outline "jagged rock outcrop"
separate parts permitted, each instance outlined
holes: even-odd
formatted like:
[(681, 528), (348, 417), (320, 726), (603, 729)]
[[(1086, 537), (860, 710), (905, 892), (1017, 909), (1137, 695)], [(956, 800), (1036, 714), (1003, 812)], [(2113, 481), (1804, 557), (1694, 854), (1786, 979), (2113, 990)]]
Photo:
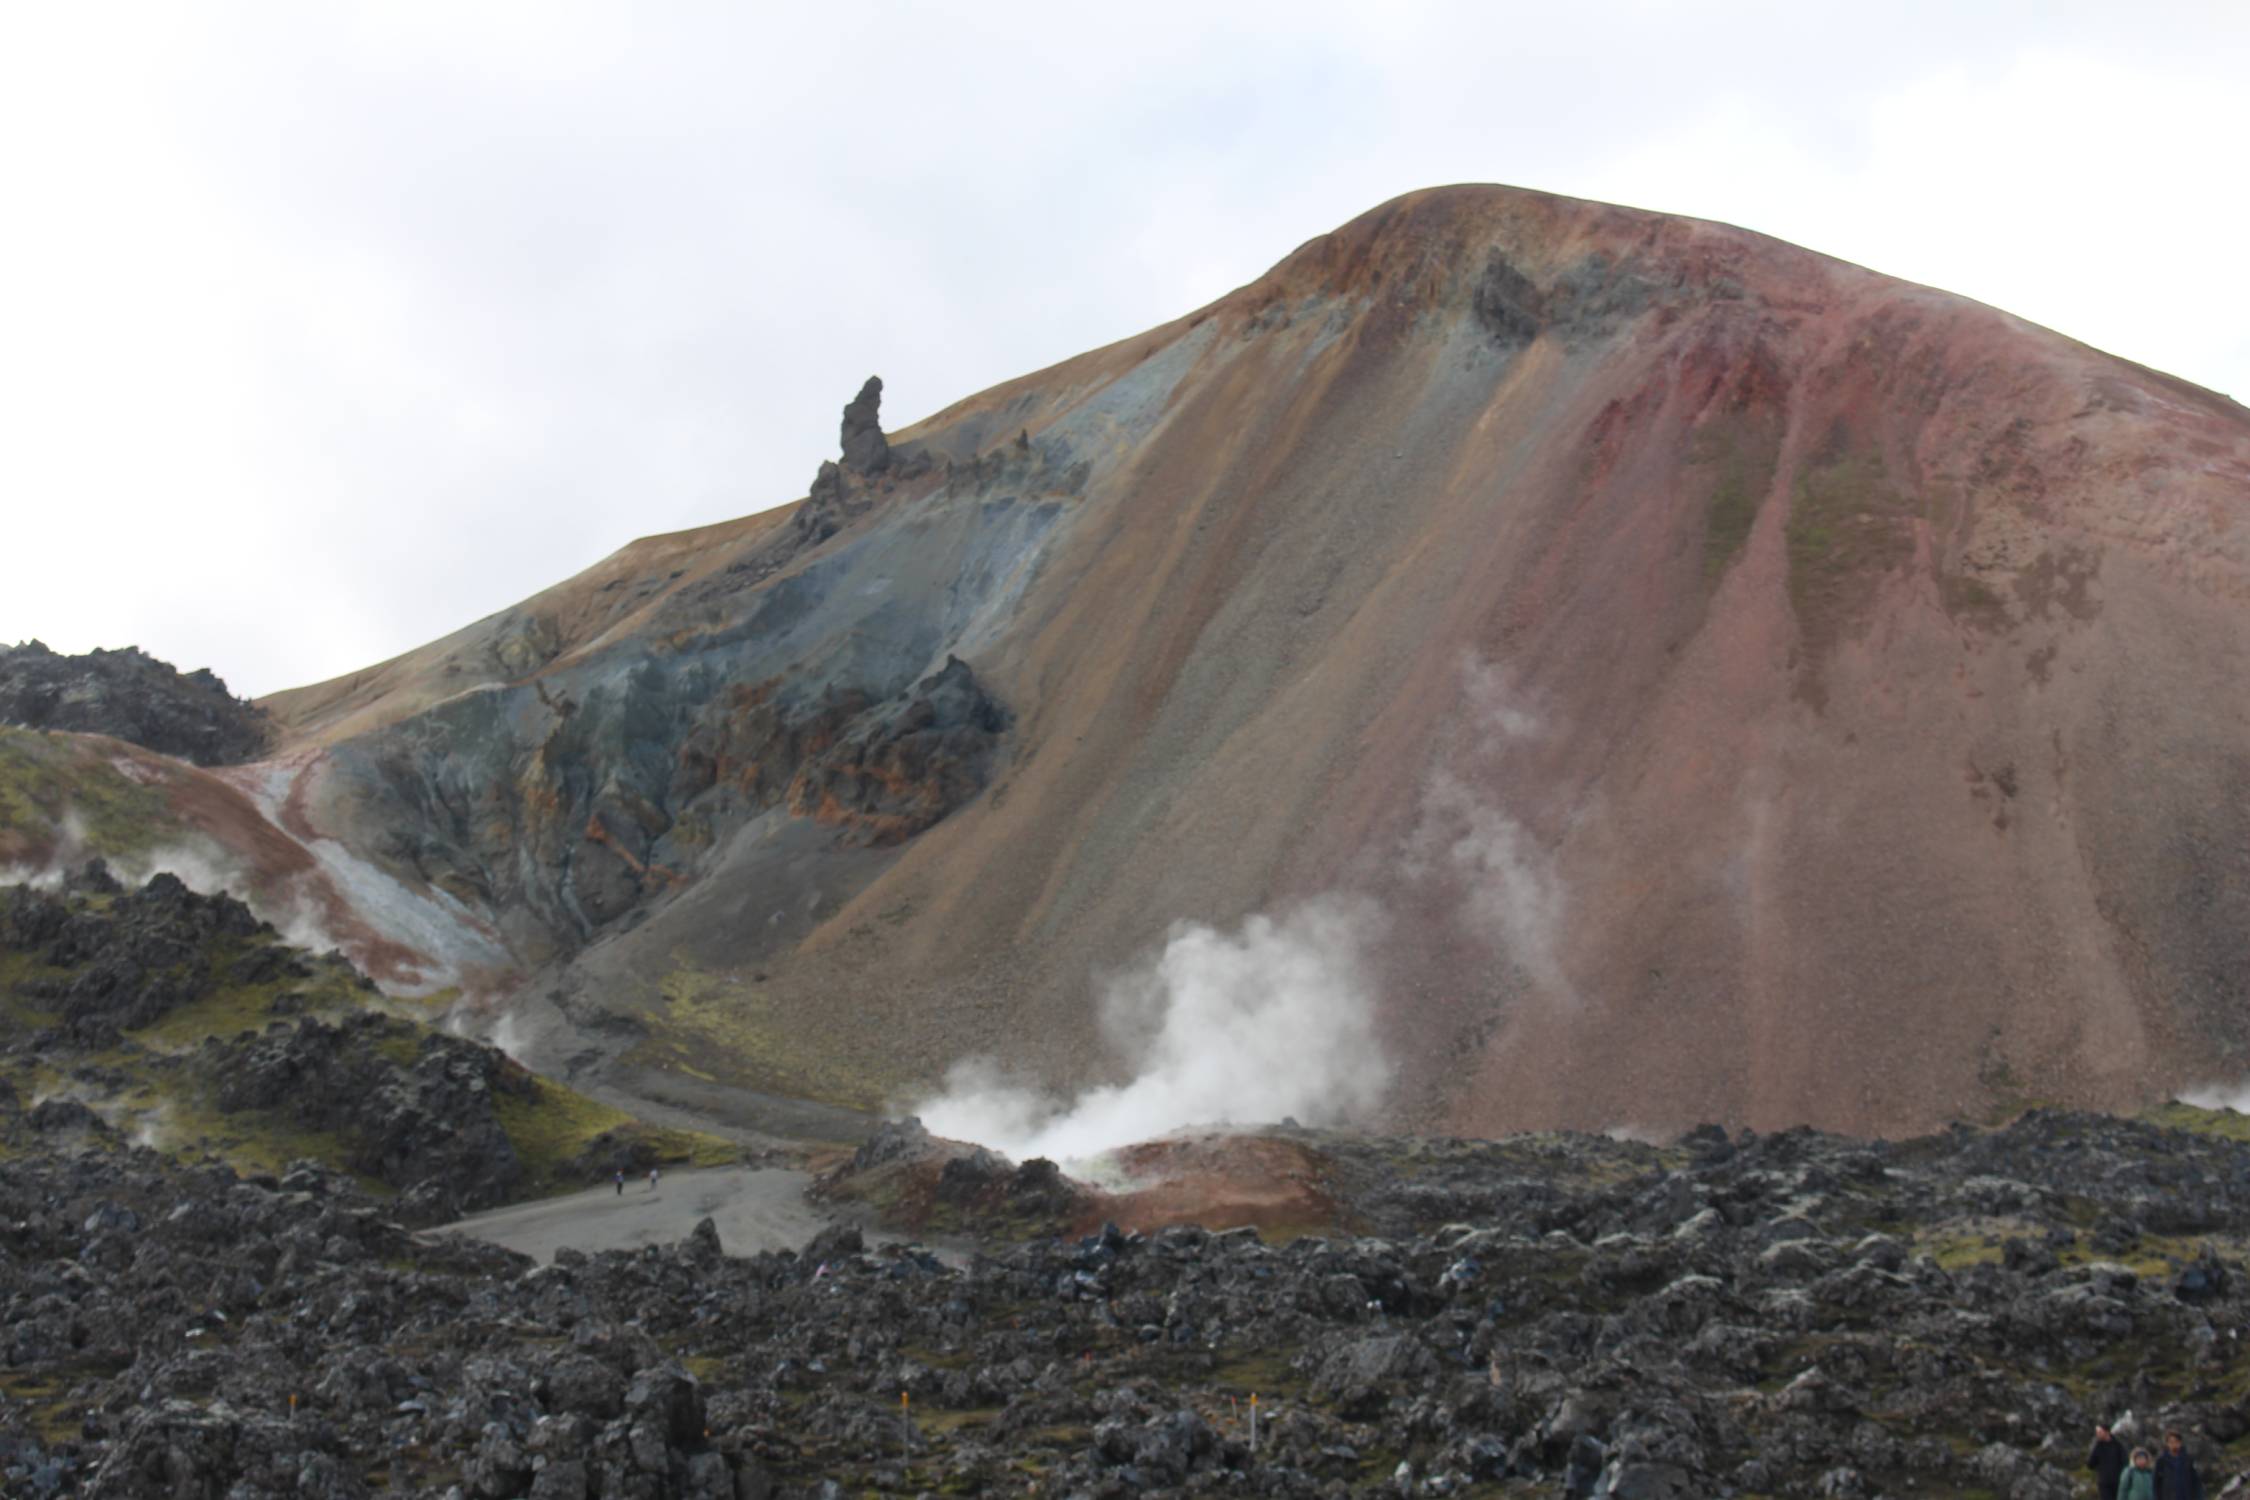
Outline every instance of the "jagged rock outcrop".
[(966, 663), (949, 655), (945, 666), (900, 697), (840, 719), (834, 732), (812, 737), (829, 743), (805, 760), (790, 779), (787, 800), (791, 809), (820, 822), (845, 826), (861, 843), (899, 843), (928, 828), (983, 789), (1010, 721), (1006, 709), (986, 692)]
[[(879, 493), (877, 486), (886, 478), (894, 481), (911, 479), (929, 471), (928, 455), (920, 453), (893, 473), (892, 452), (879, 421), (882, 381), (871, 375), (856, 397), (844, 407), (841, 425), (841, 461), (824, 460), (817, 471), (806, 500), (793, 519), (794, 535), (804, 547), (821, 544), (873, 508)], [(769, 566), (785, 559), (768, 558)]]
[(690, 1144), (616, 1113), (600, 1132), (571, 1123), (587, 1102), (535, 1077), (491, 1044), (431, 1029), (401, 1016), (345, 958), (295, 949), (227, 893), (201, 896), (167, 873), (127, 890), (98, 861), (51, 888), (0, 887), (0, 1100), (17, 1100), (26, 1089), (48, 1094), (23, 1118), (41, 1136), (152, 1141), (190, 1152), (215, 1136), (271, 1156), (275, 1151), (326, 1153), (330, 1163), (399, 1192), (392, 1211), (411, 1224), (436, 1223), (562, 1185), (586, 1186), (617, 1170), (679, 1160)]
[[(76, 873), (56, 892), (25, 885), (0, 888), (0, 950), (22, 953), (41, 967), (66, 972), (24, 979), (16, 986), (24, 995), (55, 1003), (68, 1023), (95, 1021), (125, 1028), (144, 1026), (230, 982), (255, 983), (287, 974), (308, 974), (301, 957), (267, 946), (245, 951), (247, 940), (275, 934), (239, 901), (225, 893), (202, 896), (169, 873), (159, 873), (137, 890), (125, 891), (98, 860)], [(100, 907), (74, 898), (86, 895), (106, 897)]]
[(414, 1222), (438, 1222), (502, 1203), (522, 1189), (527, 1173), (496, 1112), (510, 1099), (529, 1101), (537, 1088), (535, 1078), (490, 1045), (430, 1032), (415, 1035), (388, 1018), (364, 1013), (331, 1023), (315, 1019), (270, 1024), (260, 1033), (206, 1041), (192, 1062), (194, 1072), (213, 1081), (215, 1105), (223, 1112), (263, 1111), (341, 1142), (341, 1166), (405, 1191), (403, 1210)]
[(980, 792), (991, 774), (1010, 716), (957, 657), (919, 681), (731, 682), (705, 660), (675, 658), (646, 660), (616, 685), (597, 685), (578, 698), (549, 695), (528, 747), (497, 734), (488, 703), (466, 703), (374, 745), (391, 799), (389, 850), (421, 878), (487, 904), (545, 918), (575, 941), (687, 884), (693, 867), (749, 821), (776, 807), (830, 828), (852, 846), (895, 844), (933, 825)]
[(205, 766), (234, 764), (256, 758), (273, 740), (273, 727), (264, 712), (229, 693), (223, 681), (206, 668), (184, 674), (135, 647), (94, 651), (82, 656), (60, 655), (35, 640), (13, 647), (0, 647), (0, 722), (29, 728), (106, 734)]
[(843, 464), (845, 468), (863, 476), (876, 474), (888, 467), (891, 457), (890, 448), (879, 422), (882, 382), (879, 376), (870, 376), (857, 395), (843, 410), (840, 438)]

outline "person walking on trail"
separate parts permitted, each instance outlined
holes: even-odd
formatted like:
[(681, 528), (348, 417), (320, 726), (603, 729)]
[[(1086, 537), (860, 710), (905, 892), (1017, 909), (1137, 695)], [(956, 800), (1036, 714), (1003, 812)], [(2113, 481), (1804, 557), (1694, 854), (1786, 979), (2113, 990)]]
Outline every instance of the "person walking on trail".
[(2122, 1472), (2116, 1500), (2156, 1500), (2155, 1476), (2152, 1456), (2146, 1448), (2135, 1448), (2131, 1455), (2130, 1466)]
[(2127, 1451), (2115, 1437), (2107, 1423), (2097, 1423), (2094, 1432), (2094, 1440), (2085, 1465), (2095, 1473), (2099, 1500), (2119, 1500), (2119, 1485), (2129, 1463)]
[(2156, 1456), (2154, 1462), (2155, 1500), (2204, 1500), (2204, 1491), (2200, 1477), (2185, 1449), (2182, 1434), (2175, 1429), (2165, 1433), (2163, 1452)]
[(649, 1173), (649, 1189), (652, 1193), (657, 1190), (660, 1173), (659, 1168), (652, 1166)]
[(615, 1188), (617, 1195), (622, 1195), (625, 1179), (625, 1175), (620, 1168), (614, 1173)]

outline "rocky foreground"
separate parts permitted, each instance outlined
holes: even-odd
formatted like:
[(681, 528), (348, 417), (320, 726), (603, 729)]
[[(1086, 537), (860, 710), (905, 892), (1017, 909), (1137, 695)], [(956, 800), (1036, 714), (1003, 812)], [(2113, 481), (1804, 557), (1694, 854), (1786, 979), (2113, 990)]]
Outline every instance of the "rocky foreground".
[(2185, 1430), (2215, 1495), (2250, 1464), (2249, 1282), (2239, 1256), (2250, 1218), (2250, 1152), (2239, 1116), (2180, 1114), (2188, 1128), (2039, 1112), (2006, 1127), (1883, 1145), (1802, 1132), (1733, 1138), (1708, 1129), (1669, 1149), (1577, 1136), (1476, 1142), (1299, 1137), (1355, 1188), (1339, 1210), (1383, 1237), (1168, 1229), (993, 1245), (964, 1268), (835, 1229), (801, 1253), (732, 1258), (707, 1228), (671, 1250), (562, 1256), (548, 1268), (456, 1238), (418, 1239), (342, 1177), (303, 1164), (277, 1178), (185, 1167), (145, 1151), (24, 1148), (0, 1164), (0, 1487), (13, 1496), (194, 1496), (725, 1497), (863, 1494), (1744, 1496), (2073, 1495), (2092, 1423)]
[(180, 1156), (271, 1172), (300, 1157), (328, 1161), (390, 1198), (390, 1215), (417, 1226), (667, 1163), (737, 1159), (727, 1142), (646, 1125), (526, 1071), (494, 1046), (434, 1027), (435, 1011), (389, 997), (341, 956), (296, 948), (228, 893), (200, 894), (167, 873), (128, 889), (97, 860), (46, 887), (0, 885), (0, 1088), (37, 1103), (0, 1140), (37, 1151), (112, 1150), (134, 1139)]

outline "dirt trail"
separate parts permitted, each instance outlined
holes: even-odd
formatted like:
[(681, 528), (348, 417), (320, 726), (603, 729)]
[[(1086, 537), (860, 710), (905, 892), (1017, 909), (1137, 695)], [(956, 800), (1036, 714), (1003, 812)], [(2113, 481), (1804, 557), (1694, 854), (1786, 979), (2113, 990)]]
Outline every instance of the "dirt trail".
[(442, 1227), (435, 1232), (458, 1232), (525, 1253), (545, 1264), (565, 1246), (589, 1252), (674, 1243), (687, 1237), (701, 1218), (713, 1218), (726, 1253), (741, 1256), (768, 1250), (798, 1249), (833, 1219), (803, 1197), (811, 1177), (795, 1170), (736, 1168), (682, 1171), (665, 1175), (653, 1191), (645, 1177), (628, 1181), (622, 1195), (611, 1186), (486, 1212)]

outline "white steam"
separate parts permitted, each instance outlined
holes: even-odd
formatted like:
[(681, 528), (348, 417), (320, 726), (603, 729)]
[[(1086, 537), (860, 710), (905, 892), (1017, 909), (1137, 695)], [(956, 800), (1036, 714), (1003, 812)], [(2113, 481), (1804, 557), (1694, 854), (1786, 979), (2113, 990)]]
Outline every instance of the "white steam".
[(440, 1023), (448, 1034), (465, 1039), (481, 1041), (497, 1049), (513, 1061), (521, 1063), (531, 1040), (523, 1024), (513, 1012), (503, 1012), (495, 1018), (488, 1016), (475, 1001), (465, 1001), (452, 1006), (441, 1016)]
[(2181, 1093), (2177, 1097), (2179, 1102), (2201, 1109), (2233, 1111), (2237, 1113), (2250, 1114), (2250, 1082), (2231, 1085), (2212, 1085)]
[(50, 889), (59, 886), (69, 873), (83, 866), (91, 855), (85, 822), (75, 805), (66, 804), (53, 828), (54, 846), (45, 863), (0, 864), (0, 885), (27, 885), (35, 888)]
[(1559, 956), (1567, 911), (1566, 890), (1553, 853), (1509, 810), (1510, 752), (1545, 735), (1543, 720), (1522, 704), (1504, 669), (1471, 653), (1461, 658), (1460, 677), (1466, 713), (1457, 728), (1451, 759), (1458, 769), (1436, 768), (1424, 783), (1417, 822), (1401, 862), (1402, 873), (1431, 899), (1448, 902), (1454, 925), (1517, 969), (1538, 994), (1552, 1002), (1575, 1004), (1576, 994)]
[(1127, 1083), (1092, 1088), (1067, 1099), (1011, 1078), (991, 1059), (971, 1059), (952, 1068), (944, 1094), (916, 1109), (933, 1133), (988, 1145), (1020, 1160), (1043, 1155), (1066, 1164), (1189, 1126), (1275, 1122), (1290, 1115), (1306, 1123), (1335, 1123), (1366, 1115), (1381, 1103), (1392, 1073), (1374, 1026), (1373, 994), (1362, 955), (1380, 921), (1371, 903), (1329, 896), (1276, 917), (1253, 916), (1233, 935), (1198, 924), (1181, 924), (1154, 963), (1110, 985), (1103, 998), (1103, 1033), (1132, 1075)]
[[(916, 1109), (928, 1127), (941, 1136), (983, 1143), (1019, 1159), (1042, 1155), (1079, 1168), (1105, 1150), (1193, 1126), (1266, 1123), (1289, 1117), (1324, 1125), (1368, 1118), (1382, 1106), (1394, 1072), (1378, 1038), (1369, 954), (1386, 923), (1373, 899), (1332, 893), (1278, 916), (1254, 916), (1232, 936), (1195, 923), (1176, 927), (1159, 958), (1105, 990), (1101, 1009), (1104, 1037), (1130, 1081), (1064, 1097), (1017, 1078), (989, 1058), (970, 1059), (950, 1069), (943, 1094)], [(1576, 994), (1561, 958), (1568, 902), (1555, 855), (1510, 809), (1508, 791), (1519, 775), (1510, 758), (1546, 734), (1502, 668), (1471, 654), (1460, 662), (1462, 708), (1423, 787), (1414, 826), (1394, 856), (1391, 871), (1417, 905), (1443, 913), (1449, 928), (1492, 952), (1509, 998), (1572, 1005)]]
[(1550, 854), (1520, 823), (1457, 776), (1443, 772), (1433, 777), (1423, 799), (1421, 822), (1411, 848), (1406, 870), (1417, 880), (1443, 874), (1458, 890), (1457, 918), (1467, 931), (1513, 960), (1544, 995), (1567, 1002), (1576, 998), (1557, 953), (1566, 910), (1565, 889)]

